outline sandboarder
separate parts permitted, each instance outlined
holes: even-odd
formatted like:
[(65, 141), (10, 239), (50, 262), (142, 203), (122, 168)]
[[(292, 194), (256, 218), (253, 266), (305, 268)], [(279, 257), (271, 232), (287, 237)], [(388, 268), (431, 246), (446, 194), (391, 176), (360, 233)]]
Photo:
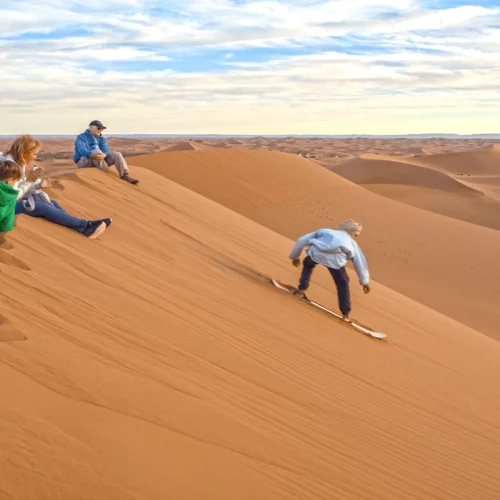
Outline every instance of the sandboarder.
[(304, 248), (309, 247), (306, 251), (307, 255), (303, 262), (303, 268), (298, 289), (294, 294), (309, 301), (305, 293), (308, 288), (315, 265), (320, 264), (327, 268), (335, 282), (338, 294), (339, 307), (345, 321), (351, 322), (350, 316), (351, 308), (349, 278), (345, 267), (348, 260), (352, 260), (361, 285), (365, 294), (370, 292), (369, 282), (370, 278), (367, 264), (364, 256), (359, 246), (354, 239), (358, 237), (362, 229), (362, 225), (350, 219), (341, 223), (338, 230), (322, 229), (305, 235), (298, 239), (289, 256), (296, 268), (301, 266), (300, 256)]

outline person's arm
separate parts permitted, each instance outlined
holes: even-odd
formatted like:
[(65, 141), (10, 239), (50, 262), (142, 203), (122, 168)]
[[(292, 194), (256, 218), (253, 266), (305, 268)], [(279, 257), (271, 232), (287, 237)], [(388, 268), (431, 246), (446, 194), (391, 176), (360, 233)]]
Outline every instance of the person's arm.
[(24, 181), (25, 182), (20, 182), (15, 188), (18, 192), (16, 199), (16, 201), (19, 201), (35, 190), (39, 189), (39, 183)]
[(80, 134), (77, 138), (75, 142), (75, 149), (77, 154), (83, 157), (90, 158), (92, 154), (93, 151), (91, 149), (88, 145), (86, 140), (84, 134)]
[(356, 243), (353, 249), (355, 249), (353, 257), (353, 263), (361, 285), (364, 287), (368, 287), (370, 279), (370, 276), (367, 263), (363, 253), (360, 247)]
[(300, 256), (304, 248), (309, 245), (311, 240), (316, 236), (316, 232), (314, 232), (305, 235), (298, 239), (291, 252), (289, 256), (290, 259), (294, 260), (300, 258)]
[(110, 152), (109, 145), (108, 147), (107, 141), (104, 136), (100, 136), (99, 139), (99, 147), (100, 151), (106, 155), (108, 155)]

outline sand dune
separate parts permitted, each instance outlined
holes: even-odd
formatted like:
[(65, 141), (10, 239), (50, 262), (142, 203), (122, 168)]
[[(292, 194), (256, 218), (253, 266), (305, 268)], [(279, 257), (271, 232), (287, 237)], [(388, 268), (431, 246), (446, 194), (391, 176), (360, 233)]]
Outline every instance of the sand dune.
[(333, 172), (374, 192), (398, 201), (443, 215), (494, 229), (500, 229), (500, 201), (495, 195), (494, 179), (481, 177), (478, 183), (463, 181), (471, 177), (452, 176), (438, 167), (432, 168), (432, 156), (425, 162), (428, 166), (424, 166), (404, 161), (399, 157), (391, 157), (369, 154), (352, 160), (346, 161), (329, 169)]
[(490, 197), (469, 195), (465, 194), (415, 186), (411, 186), (388, 184), (368, 184), (366, 188), (373, 192), (415, 207), (420, 208), (449, 217), (500, 231), (500, 202)]
[(495, 144), (490, 147), (471, 151), (452, 153), (438, 154), (427, 156), (406, 158), (404, 160), (420, 166), (428, 166), (436, 169), (438, 168), (451, 174), (474, 174), (472, 175), (496, 174), (500, 174), (500, 144)]
[(418, 158), (405, 158), (405, 161), (418, 166), (425, 166), (446, 172), (470, 187), (480, 190), (488, 196), (500, 202), (500, 144), (495, 144), (490, 147), (462, 153), (438, 154), (426, 157)]
[[(93, 169), (79, 173), (79, 178), (66, 180), (63, 205), (88, 217), (114, 216), (114, 223), (101, 240), (91, 242), (61, 227), (24, 217), (10, 239), (15, 247), (1, 263), (3, 291), (1, 314), (29, 339), (23, 342), (0, 342), (0, 499), (206, 500), (263, 499), (357, 500), (380, 498), (386, 500), (497, 500), (500, 489), (499, 367), (500, 344), (375, 282), (372, 295), (364, 296), (355, 288), (356, 316), (390, 334), (388, 343), (372, 341), (267, 284), (268, 275), (294, 284), (298, 274), (285, 258), (293, 242), (157, 175), (137, 169), (142, 184), (136, 189)], [(385, 205), (386, 201), (304, 161), (288, 167), (290, 179), (300, 182), (303, 168), (313, 182), (316, 176)], [(256, 166), (234, 188), (240, 197), (249, 178), (259, 187), (271, 199), (284, 200), (285, 187), (262, 184), (273, 179), (271, 164), (279, 163), (282, 155), (272, 155), (272, 161), (263, 164), (268, 179), (257, 178)], [(311, 295), (329, 305), (335, 300), (328, 274), (319, 269)], [(165, 159), (187, 153), (161, 154), (164, 170), (172, 167)], [(398, 216), (421, 213), (402, 205)], [(304, 206), (297, 200), (293, 208), (298, 219)], [(375, 237), (367, 226), (366, 244)], [(228, 163), (215, 156), (230, 174)], [(210, 163), (212, 173), (217, 173), (217, 163)]]
[(207, 147), (200, 143), (192, 141), (183, 141), (185, 142), (180, 142), (170, 147), (166, 150), (167, 152), (180, 151), (194, 151), (202, 149), (204, 149)]
[(466, 194), (484, 195), (479, 191), (475, 190), (452, 178), (447, 174), (431, 168), (421, 167), (399, 161), (375, 158), (370, 157), (358, 158), (346, 161), (339, 165), (331, 169), (335, 173), (357, 184), (392, 184), (423, 187), (450, 192)]
[(412, 298), (489, 335), (499, 338), (500, 311), (496, 308), (500, 291), (500, 279), (496, 276), (500, 251), (500, 234), (496, 231), (415, 208), (374, 194), (307, 160), (294, 155), (261, 151), (212, 149), (195, 153), (187, 152), (151, 155), (135, 158), (134, 162), (155, 171), (256, 221), (292, 239), (318, 228), (335, 226), (343, 218), (356, 218), (365, 224), (365, 231), (360, 242), (366, 251), (374, 278), (388, 286)]

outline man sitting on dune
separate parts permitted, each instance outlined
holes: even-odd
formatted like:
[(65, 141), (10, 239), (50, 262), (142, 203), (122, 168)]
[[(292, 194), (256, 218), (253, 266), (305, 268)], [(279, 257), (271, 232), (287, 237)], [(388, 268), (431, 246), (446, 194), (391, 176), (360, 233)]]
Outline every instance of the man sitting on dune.
[(94, 120), (89, 124), (89, 128), (83, 133), (78, 136), (75, 142), (75, 147), (74, 160), (79, 168), (96, 167), (106, 172), (109, 172), (109, 167), (114, 164), (117, 169), (121, 179), (132, 184), (137, 184), (139, 181), (130, 177), (128, 167), (123, 156), (120, 152), (111, 152), (106, 140), (102, 135), (102, 131), (107, 128), (99, 120)]
[(366, 260), (360, 248), (353, 238), (358, 238), (363, 225), (352, 220), (346, 220), (341, 223), (338, 230), (323, 229), (303, 236), (297, 241), (289, 256), (294, 266), (299, 268), (301, 251), (308, 246), (307, 255), (303, 262), (303, 268), (298, 290), (295, 295), (308, 300), (304, 292), (309, 288), (309, 284), (315, 265), (320, 264), (327, 268), (335, 282), (338, 294), (339, 307), (345, 321), (351, 322), (349, 315), (351, 310), (349, 279), (345, 266), (348, 260), (352, 260), (365, 294), (370, 292), (369, 282), (370, 278)]

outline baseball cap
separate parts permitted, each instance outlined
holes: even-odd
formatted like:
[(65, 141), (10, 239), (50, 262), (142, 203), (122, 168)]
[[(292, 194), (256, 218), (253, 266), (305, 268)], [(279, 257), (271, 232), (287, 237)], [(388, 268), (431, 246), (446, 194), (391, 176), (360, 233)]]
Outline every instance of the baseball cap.
[(104, 126), (101, 121), (97, 120), (94, 120), (90, 122), (89, 126), (95, 126), (100, 129), (104, 129), (108, 128)]

